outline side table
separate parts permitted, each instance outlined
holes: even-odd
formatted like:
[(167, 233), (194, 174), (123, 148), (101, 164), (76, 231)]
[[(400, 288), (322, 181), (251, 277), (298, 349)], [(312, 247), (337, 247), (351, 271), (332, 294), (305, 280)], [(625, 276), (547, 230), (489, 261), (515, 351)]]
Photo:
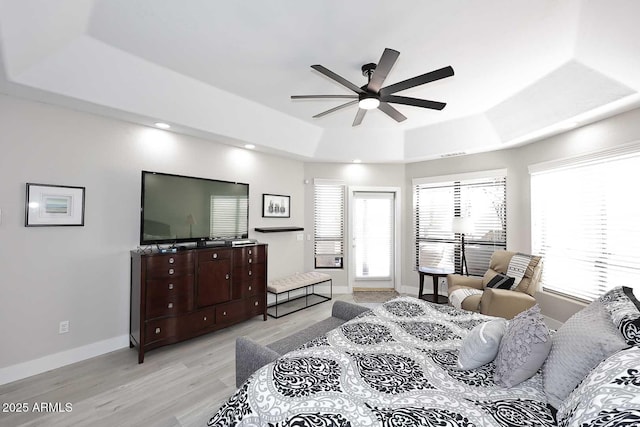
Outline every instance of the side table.
[[(438, 278), (445, 277), (449, 274), (455, 273), (454, 271), (449, 269), (429, 267), (419, 267), (418, 271), (419, 275), (419, 293), (418, 298), (431, 302), (440, 304), (444, 304), (448, 303), (448, 298), (438, 294)], [(425, 274), (431, 276), (433, 281), (433, 292), (429, 295), (423, 295), (424, 283), (424, 278)]]

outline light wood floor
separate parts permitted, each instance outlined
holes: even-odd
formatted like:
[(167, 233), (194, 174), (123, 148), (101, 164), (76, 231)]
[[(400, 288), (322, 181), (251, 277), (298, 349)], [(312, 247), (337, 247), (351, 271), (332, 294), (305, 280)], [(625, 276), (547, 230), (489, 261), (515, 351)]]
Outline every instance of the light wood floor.
[[(27, 402), (30, 409), (29, 413), (0, 413), (0, 427), (32, 426), (65, 427), (69, 426), (116, 427), (128, 426), (151, 427), (205, 426), (208, 419), (235, 390), (235, 337), (245, 335), (266, 344), (284, 337), (330, 315), (333, 301), (329, 301), (279, 319), (270, 318), (264, 323), (261, 316), (219, 331), (181, 343), (153, 350), (146, 354), (144, 364), (137, 364), (137, 350), (127, 348), (12, 383), (0, 387), (0, 400), (1, 404)], [(72, 411), (64, 413), (34, 413), (30, 410), (35, 402), (60, 403), (63, 409), (66, 403), (72, 403)], [(334, 300), (354, 301), (352, 295), (334, 295)]]

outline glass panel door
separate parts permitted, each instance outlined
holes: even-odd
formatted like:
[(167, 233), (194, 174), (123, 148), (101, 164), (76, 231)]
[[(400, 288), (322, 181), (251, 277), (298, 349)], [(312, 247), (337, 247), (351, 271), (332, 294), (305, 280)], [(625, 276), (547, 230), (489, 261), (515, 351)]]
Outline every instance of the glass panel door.
[(395, 210), (395, 194), (391, 192), (363, 192), (353, 192), (353, 245), (355, 286), (362, 287), (394, 288), (394, 280), (395, 238), (394, 234), (395, 224), (394, 214)]

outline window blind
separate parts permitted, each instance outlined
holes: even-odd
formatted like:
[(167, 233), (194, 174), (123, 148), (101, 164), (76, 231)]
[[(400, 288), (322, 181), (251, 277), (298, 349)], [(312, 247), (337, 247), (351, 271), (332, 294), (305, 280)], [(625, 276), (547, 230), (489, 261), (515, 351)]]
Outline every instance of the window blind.
[(344, 252), (344, 211), (345, 187), (343, 183), (329, 180), (323, 180), (315, 179), (314, 184), (314, 246), (315, 268), (342, 268)]
[(426, 266), (448, 268), (460, 272), (461, 254), (461, 234), (452, 232), (454, 217), (468, 218), (472, 226), (470, 231), (465, 234), (465, 254), (469, 275), (484, 275), (489, 265), (489, 260), (493, 251), (506, 248), (506, 170), (495, 170), (478, 173), (418, 179), (414, 180), (415, 236), (416, 240), (415, 251), (416, 266)]
[(630, 186), (640, 182), (640, 146), (636, 145), (627, 148), (586, 156), (569, 161), (562, 161), (530, 167), (531, 181), (532, 250), (543, 256), (544, 262), (542, 285), (544, 289), (591, 302), (612, 288), (623, 285), (634, 287), (640, 272), (640, 258), (637, 253), (638, 243), (640, 239), (640, 207)]

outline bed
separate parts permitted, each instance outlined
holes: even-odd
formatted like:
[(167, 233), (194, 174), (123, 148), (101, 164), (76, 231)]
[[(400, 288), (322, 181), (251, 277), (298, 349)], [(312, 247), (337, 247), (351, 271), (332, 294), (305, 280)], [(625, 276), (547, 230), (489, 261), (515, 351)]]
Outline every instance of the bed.
[(496, 385), (493, 380), (494, 362), (475, 369), (461, 371), (457, 366), (458, 350), (464, 337), (476, 326), (494, 318), (408, 297), (401, 297), (390, 301), (345, 323), (341, 326), (289, 353), (254, 373), (209, 420), (208, 426), (249, 426), (260, 425), (277, 427), (294, 426), (422, 426), (463, 427), (556, 426), (551, 409), (547, 405), (540, 372), (511, 389)]

